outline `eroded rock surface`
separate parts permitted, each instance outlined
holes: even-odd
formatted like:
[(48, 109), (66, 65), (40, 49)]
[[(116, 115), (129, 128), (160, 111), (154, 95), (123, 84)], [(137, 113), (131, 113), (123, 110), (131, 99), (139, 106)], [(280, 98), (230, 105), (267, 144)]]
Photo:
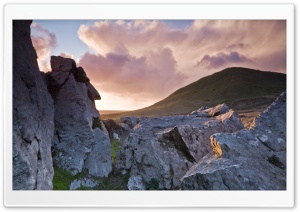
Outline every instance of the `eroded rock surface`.
[(243, 129), (243, 125), (237, 114), (232, 111), (222, 111), (219, 115), (209, 116), (199, 116), (199, 114), (184, 116), (176, 116), (152, 118), (141, 118), (131, 131), (128, 137), (124, 141), (118, 156), (116, 168), (129, 171), (131, 177), (128, 186), (129, 189), (137, 189), (151, 187), (152, 182), (158, 183), (158, 189), (180, 189), (180, 178), (199, 160), (204, 156), (211, 151), (210, 136), (217, 132), (234, 132)]
[(30, 32), (31, 21), (19, 21), (13, 21), (13, 190), (45, 190), (52, 189), (53, 170), (51, 152), (51, 142), (53, 138), (54, 126), (54, 113), (53, 100), (48, 92), (37, 63), (37, 55), (31, 41)]
[(100, 177), (107, 176), (111, 172), (112, 166), (110, 145), (108, 133), (104, 125), (100, 119), (100, 115), (94, 104), (94, 100), (100, 99), (100, 95), (90, 83), (82, 67), (76, 67), (75, 63), (72, 59), (52, 56), (51, 59), (52, 72), (46, 73), (46, 80), (48, 85), (48, 89), (54, 99), (55, 113), (55, 129), (54, 150), (54, 165), (70, 172), (75, 175), (81, 172), (84, 168), (87, 169), (89, 174)]
[(211, 136), (211, 145), (213, 150), (190, 169), (182, 179), (182, 189), (189, 190), (281, 190), (286, 190), (286, 93), (282, 93), (279, 97), (272, 105), (257, 118), (251, 130), (244, 130), (234, 133), (219, 133)]

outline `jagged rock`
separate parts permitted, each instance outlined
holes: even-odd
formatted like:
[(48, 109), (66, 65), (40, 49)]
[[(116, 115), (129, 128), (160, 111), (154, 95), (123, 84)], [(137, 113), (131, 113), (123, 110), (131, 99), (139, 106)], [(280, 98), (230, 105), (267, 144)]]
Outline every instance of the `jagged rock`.
[(135, 117), (121, 117), (121, 122), (128, 125), (131, 129), (135, 127), (139, 122), (139, 118)]
[(94, 189), (94, 188), (99, 186), (99, 183), (93, 179), (91, 178), (86, 177), (82, 179), (77, 179), (71, 182), (70, 187), (69, 185), (69, 190), (76, 190), (83, 187), (83, 188)]
[(74, 60), (69, 58), (65, 58), (60, 56), (51, 56), (50, 62), (52, 71), (57, 72), (55, 71), (64, 72), (70, 72), (70, 69), (71, 71), (73, 67), (76, 67), (76, 64)]
[(93, 85), (89, 83), (85, 84), (87, 85), (88, 92), (90, 92), (91, 97), (95, 100), (101, 100), (101, 97), (97, 90), (92, 86)]
[(136, 175), (132, 176), (129, 178), (127, 186), (129, 190), (145, 190), (145, 187), (142, 181), (142, 177), (139, 175)]
[(149, 182), (154, 181), (158, 183), (158, 189), (179, 189), (180, 185), (180, 178), (185, 175), (189, 168), (209, 152), (211, 151), (210, 143), (209, 139), (211, 135), (217, 132), (234, 132), (238, 130), (243, 129), (243, 125), (237, 114), (230, 110), (227, 115), (225, 114), (213, 117), (180, 116), (176, 116), (152, 118), (142, 118), (139, 122), (131, 131), (128, 137), (124, 141), (117, 158), (116, 168), (121, 169), (129, 170), (131, 176), (135, 176), (139, 175), (143, 179), (138, 183), (139, 187), (146, 186)]
[(242, 130), (235, 133), (219, 133), (211, 136), (211, 145), (213, 150), (190, 169), (182, 179), (182, 189), (187, 190), (279, 190), (286, 190), (286, 124), (286, 93), (283, 93), (267, 110), (262, 113), (260, 117), (255, 120), (255, 124), (251, 130)]
[(201, 117), (212, 117), (217, 116), (223, 114), (225, 114), (230, 111), (229, 110), (228, 106), (225, 104), (221, 104), (211, 108), (206, 107), (202, 107), (199, 109), (189, 114), (190, 115), (195, 115)]
[(49, 91), (54, 99), (55, 104), (55, 132), (57, 140), (54, 146), (54, 164), (58, 167), (71, 172), (74, 175), (80, 173), (84, 167), (87, 168), (89, 173), (96, 176), (107, 176), (111, 170), (112, 163), (110, 158), (111, 156), (108, 133), (104, 125), (100, 119), (99, 111), (95, 107), (94, 100), (96, 90), (92, 94), (88, 93), (92, 86), (84, 71), (81, 67), (76, 67), (75, 63), (72, 59), (52, 56), (51, 58), (52, 72), (47, 72), (46, 77)]
[(94, 131), (95, 140), (95, 144), (92, 150), (88, 156), (85, 162), (84, 168), (86, 168), (91, 175), (99, 177), (108, 177), (109, 173), (113, 170), (112, 169), (111, 147), (109, 138), (106, 133), (105, 133), (98, 128), (97, 127)]
[(54, 113), (53, 101), (45, 85), (37, 63), (37, 55), (31, 41), (30, 34), (30, 29), (31, 21), (26, 21), (14, 20), (13, 23), (13, 190), (34, 190), (32, 189), (44, 190), (52, 189), (53, 170), (51, 152), (51, 142), (53, 137), (54, 127), (53, 119)]

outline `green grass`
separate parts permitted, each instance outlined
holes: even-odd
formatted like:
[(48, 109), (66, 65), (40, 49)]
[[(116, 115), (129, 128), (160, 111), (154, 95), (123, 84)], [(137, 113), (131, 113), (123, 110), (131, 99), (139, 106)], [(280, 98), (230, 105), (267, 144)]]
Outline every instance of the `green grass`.
[(123, 174), (119, 173), (117, 174), (110, 174), (108, 178), (97, 178), (95, 179), (100, 185), (100, 189), (98, 190), (128, 190), (127, 185), (129, 177), (130, 177), (129, 174), (121, 175)]
[(230, 107), (236, 111), (251, 108), (254, 106), (250, 100), (250, 104), (246, 105), (242, 108), (238, 108), (239, 103), (252, 98), (274, 96), (273, 100), (284, 91), (286, 91), (286, 74), (275, 73), (256, 70), (245, 68), (236, 67), (232, 68), (228, 68), (221, 71), (200, 79), (197, 81), (177, 90), (166, 98), (148, 107), (138, 110), (127, 112), (111, 114), (106, 114), (102, 116), (102, 119), (106, 119), (110, 118), (116, 120), (123, 116), (143, 116), (154, 117), (164, 115), (176, 115), (187, 114), (203, 106), (214, 106), (218, 104), (225, 103)]
[(117, 154), (120, 149), (121, 145), (121, 142), (119, 140), (113, 139), (112, 138), (111, 143), (112, 159), (113, 164), (117, 163), (116, 162), (116, 158)]
[(69, 190), (69, 185), (70, 185), (72, 181), (85, 177), (87, 175), (87, 171), (85, 170), (84, 170), (80, 173), (74, 176), (68, 171), (64, 170), (60, 168), (54, 167), (53, 187), (53, 190)]
[(159, 188), (159, 184), (157, 180), (153, 178), (147, 183), (146, 188), (146, 190), (158, 190)]

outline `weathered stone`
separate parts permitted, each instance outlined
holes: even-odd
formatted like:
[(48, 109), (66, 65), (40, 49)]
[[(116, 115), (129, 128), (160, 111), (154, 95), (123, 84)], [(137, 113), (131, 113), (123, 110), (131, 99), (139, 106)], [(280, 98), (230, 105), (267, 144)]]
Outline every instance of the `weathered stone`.
[(50, 62), (52, 71), (57, 72), (55, 71), (64, 72), (70, 72), (70, 69), (71, 71), (73, 67), (76, 67), (76, 64), (74, 60), (70, 58), (66, 58), (59, 56), (51, 56), (51, 58)]
[(129, 190), (145, 190), (145, 186), (142, 181), (142, 177), (139, 175), (136, 175), (132, 176), (129, 178), (127, 186)]
[(121, 122), (128, 125), (131, 129), (135, 127), (139, 122), (139, 118), (135, 117), (121, 117)]
[(76, 190), (80, 188), (89, 189), (94, 189), (94, 188), (99, 186), (99, 183), (93, 179), (91, 178), (86, 177), (82, 179), (77, 179), (71, 182), (71, 183), (69, 187), (70, 190)]
[(90, 94), (93, 98), (95, 100), (101, 100), (101, 97), (99, 93), (98, 92), (91, 83), (87, 83), (86, 85), (87, 85), (88, 92), (90, 92)]
[(109, 174), (112, 170), (112, 166), (111, 149), (110, 140), (106, 133), (105, 133), (98, 128), (97, 127), (94, 131), (94, 135), (95, 143), (85, 162), (84, 168), (86, 168), (91, 175), (99, 177), (108, 177)]
[(51, 152), (51, 142), (53, 137), (54, 127), (53, 119), (54, 113), (53, 101), (45, 85), (37, 63), (37, 55), (31, 41), (30, 34), (30, 27), (31, 21), (25, 21), (15, 20), (13, 23), (13, 190), (45, 190), (52, 189), (53, 170)]
[[(199, 160), (208, 153), (211, 149), (209, 137), (216, 132), (233, 132), (243, 128), (242, 124), (236, 113), (230, 111), (228, 116), (205, 117), (187, 116), (176, 116), (152, 118), (145, 118), (140, 120), (138, 124), (134, 126), (129, 135), (124, 141), (118, 156), (116, 167), (120, 169), (124, 169), (129, 171), (131, 176), (139, 175), (145, 185), (154, 180), (158, 182), (158, 189), (179, 189), (180, 185), (180, 179), (195, 162)], [(232, 116), (237, 116), (236, 118), (232, 118)]]
[[(185, 176), (181, 179), (182, 183), (181, 187), (185, 190), (286, 190), (286, 154), (285, 149), (286, 141), (286, 95), (284, 92), (260, 117), (256, 119), (255, 124), (251, 130), (242, 130), (235, 133), (219, 133), (211, 136), (211, 145), (213, 150), (203, 158), (187, 172)], [(265, 133), (270, 131), (274, 133), (266, 135)]]
[[(61, 67), (61, 71), (53, 71), (47, 74), (46, 78), (48, 83), (48, 89), (55, 100), (55, 130), (58, 141), (54, 147), (54, 164), (59, 167), (70, 172), (75, 175), (81, 172), (84, 167), (87, 168), (89, 173), (96, 176), (107, 176), (111, 169), (112, 164), (110, 159), (111, 155), (108, 133), (104, 125), (100, 119), (99, 111), (95, 108), (94, 99), (90, 97), (88, 92), (89, 82), (85, 80), (86, 76), (82, 68), (77, 68), (68, 58), (56, 57), (52, 57), (51, 60), (55, 67)], [(81, 75), (76, 72), (78, 69)]]

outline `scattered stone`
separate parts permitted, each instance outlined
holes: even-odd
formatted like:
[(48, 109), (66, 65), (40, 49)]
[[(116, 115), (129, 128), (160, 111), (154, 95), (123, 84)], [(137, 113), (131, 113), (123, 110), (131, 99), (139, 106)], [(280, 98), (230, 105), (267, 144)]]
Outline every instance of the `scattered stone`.
[[(180, 178), (199, 160), (211, 151), (209, 137), (216, 132), (234, 132), (243, 128), (243, 124), (236, 113), (230, 111), (228, 115), (211, 117), (181, 116), (177, 116), (150, 118), (144, 118), (140, 120), (130, 132), (128, 137), (124, 140), (117, 158), (116, 168), (123, 170), (128, 170), (130, 176), (134, 176), (138, 175), (142, 177), (142, 182), (146, 185), (154, 181), (158, 183), (158, 189), (180, 189)], [(208, 126), (206, 129), (202, 126)]]
[[(284, 92), (260, 117), (256, 119), (254, 127), (250, 130), (242, 130), (235, 133), (219, 133), (211, 136), (211, 145), (213, 150), (192, 167), (181, 179), (181, 188), (184, 190), (285, 190), (286, 188), (286, 134), (285, 130), (286, 122), (286, 95)], [(267, 136), (263, 133), (269, 130), (274, 132)]]
[(69, 187), (70, 190), (77, 190), (81, 188), (88, 189), (94, 189), (94, 188), (99, 186), (99, 183), (93, 179), (91, 178), (86, 177), (82, 179), (77, 179), (71, 182), (70, 186)]

